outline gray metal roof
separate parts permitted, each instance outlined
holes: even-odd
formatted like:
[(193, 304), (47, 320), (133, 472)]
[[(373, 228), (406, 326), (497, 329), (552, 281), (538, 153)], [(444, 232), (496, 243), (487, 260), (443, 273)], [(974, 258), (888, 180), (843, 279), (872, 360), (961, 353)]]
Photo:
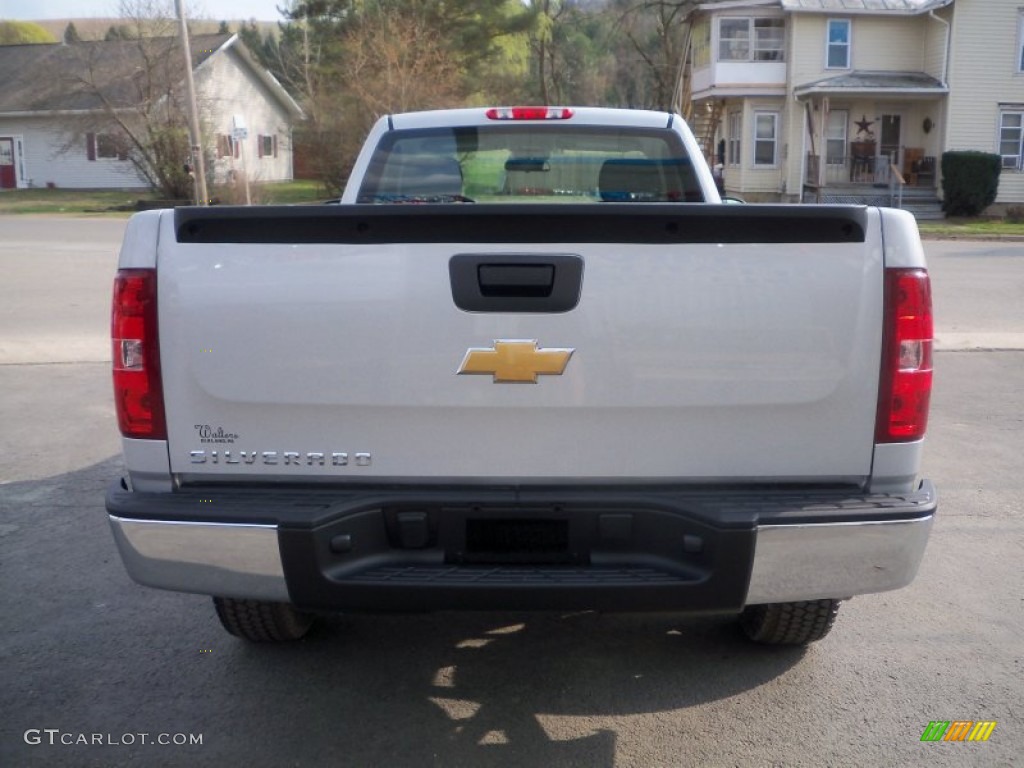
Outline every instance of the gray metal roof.
[[(148, 38), (141, 40), (124, 40), (6, 46), (0, 46), (0, 114), (92, 111), (110, 107), (117, 109), (136, 106), (145, 100), (160, 98), (184, 80), (179, 38)], [(198, 67), (223, 47), (236, 44), (237, 38), (229, 34), (192, 35), (190, 42), (193, 68)], [(273, 82), (281, 92), (275, 95), (295, 114), (298, 107), (269, 74), (261, 72), (239, 45), (239, 51), (262, 79)], [(146, 58), (155, 63), (146, 67)]]
[(890, 13), (908, 15), (914, 15), (950, 5), (954, 0), (780, 0), (784, 10), (792, 12), (808, 12), (858, 14), (881, 14)]
[(798, 97), (812, 93), (835, 94), (877, 93), (882, 94), (933, 94), (937, 96), (948, 92), (948, 87), (932, 76), (919, 72), (889, 72), (855, 71), (850, 73), (803, 84), (793, 90)]

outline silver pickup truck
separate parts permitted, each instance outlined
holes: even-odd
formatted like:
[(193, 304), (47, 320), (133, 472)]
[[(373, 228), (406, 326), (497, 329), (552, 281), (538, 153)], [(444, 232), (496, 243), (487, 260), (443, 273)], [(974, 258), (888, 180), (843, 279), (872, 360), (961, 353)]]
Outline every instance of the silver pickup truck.
[(298, 639), (319, 612), (473, 609), (650, 610), (734, 614), (751, 640), (802, 645), (828, 633), (842, 599), (903, 587), (916, 575), (936, 509), (934, 486), (918, 477), (931, 385), (932, 324), (929, 279), (914, 219), (903, 211), (853, 206), (723, 205), (692, 135), (678, 115), (640, 111), (556, 108), (483, 108), (387, 116), (372, 130), (339, 205), (245, 208), (185, 208), (136, 214), (128, 224), (115, 283), (112, 324), (114, 385), (127, 471), (109, 486), (105, 507), (128, 573), (142, 585), (210, 595), (227, 631), (253, 641)]

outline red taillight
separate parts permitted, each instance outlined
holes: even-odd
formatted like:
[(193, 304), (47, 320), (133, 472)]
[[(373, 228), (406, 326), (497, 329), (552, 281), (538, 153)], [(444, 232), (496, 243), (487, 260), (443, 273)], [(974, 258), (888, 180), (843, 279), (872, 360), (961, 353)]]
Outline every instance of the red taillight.
[(922, 269), (890, 269), (885, 272), (885, 324), (878, 410), (876, 424), (876, 443), (906, 442), (921, 439), (926, 432), (933, 372), (932, 359), (933, 327), (931, 293), (928, 273)]
[(157, 325), (157, 306), (156, 273), (154, 269), (125, 269), (118, 272), (114, 282), (111, 329), (115, 404), (121, 433), (125, 437), (147, 439), (166, 439), (166, 426), (160, 370)]
[(554, 107), (504, 107), (500, 108), (491, 108), (486, 111), (486, 118), (493, 120), (561, 120), (573, 117), (573, 110), (568, 108)]

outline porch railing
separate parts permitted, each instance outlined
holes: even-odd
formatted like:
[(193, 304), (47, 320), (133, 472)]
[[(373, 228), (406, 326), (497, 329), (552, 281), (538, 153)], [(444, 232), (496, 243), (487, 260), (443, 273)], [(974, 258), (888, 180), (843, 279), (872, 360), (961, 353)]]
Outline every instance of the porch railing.
[(823, 178), (820, 172), (822, 158), (818, 155), (808, 154), (806, 158), (805, 171), (805, 185), (812, 187), (856, 184), (889, 185), (892, 173), (892, 169), (896, 167), (891, 160), (869, 156), (848, 155), (839, 157), (831, 156), (826, 159)]
[(825, 174), (826, 184), (820, 184), (818, 171), (820, 167), (820, 156), (807, 155), (805, 186), (818, 189), (819, 199), (822, 189), (829, 186), (839, 187), (870, 183), (874, 187), (888, 188), (888, 206), (902, 209), (903, 201), (903, 192), (907, 182), (898, 166), (889, 162), (884, 169), (872, 169), (869, 177), (851, 162), (845, 166), (852, 180), (848, 180), (846, 173), (839, 175), (836, 170), (844, 167), (837, 163), (826, 165)]
[(890, 177), (889, 182), (890, 206), (897, 208), (902, 208), (903, 194), (903, 190), (906, 183), (898, 167), (894, 164), (890, 164)]

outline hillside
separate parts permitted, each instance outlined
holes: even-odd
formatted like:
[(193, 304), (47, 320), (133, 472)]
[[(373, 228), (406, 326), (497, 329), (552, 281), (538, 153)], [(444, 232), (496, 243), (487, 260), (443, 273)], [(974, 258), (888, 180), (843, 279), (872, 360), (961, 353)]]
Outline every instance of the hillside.
[[(51, 32), (60, 41), (69, 22), (73, 22), (82, 40), (102, 40), (110, 26), (115, 26), (125, 23), (123, 19), (115, 18), (75, 18), (56, 20), (38, 20), (34, 22)], [(195, 34), (212, 34), (218, 31), (221, 20), (189, 19), (189, 28)], [(278, 30), (277, 22), (257, 21), (256, 26), (264, 36), (268, 33), (276, 34)], [(237, 32), (248, 20), (226, 20), (231, 32)]]

